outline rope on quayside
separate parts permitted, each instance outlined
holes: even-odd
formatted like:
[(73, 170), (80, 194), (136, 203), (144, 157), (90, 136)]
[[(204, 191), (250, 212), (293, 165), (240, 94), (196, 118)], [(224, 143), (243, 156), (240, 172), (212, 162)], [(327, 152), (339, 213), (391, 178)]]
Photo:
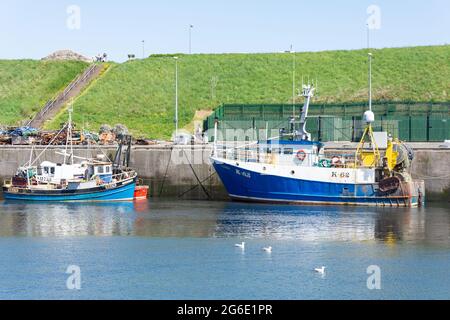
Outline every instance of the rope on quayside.
[(418, 174), (414, 174), (412, 175), (418, 178), (426, 180), (443, 180), (449, 178), (450, 178), (450, 173), (449, 173), (444, 176), (435, 177), (431, 176), (422, 175)]

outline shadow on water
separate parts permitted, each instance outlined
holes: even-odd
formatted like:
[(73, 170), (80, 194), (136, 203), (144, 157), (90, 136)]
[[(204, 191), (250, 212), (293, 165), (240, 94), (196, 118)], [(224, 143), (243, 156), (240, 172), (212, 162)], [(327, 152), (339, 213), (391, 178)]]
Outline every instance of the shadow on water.
[(400, 242), (439, 244), (449, 245), (450, 241), (450, 214), (447, 206), (439, 205), (419, 209), (316, 206), (293, 206), (218, 202), (153, 200), (152, 201), (121, 203), (31, 203), (0, 202), (0, 237), (55, 237), (78, 236), (129, 236), (148, 237), (237, 238), (290, 239), (308, 241), (377, 241), (393, 245)]

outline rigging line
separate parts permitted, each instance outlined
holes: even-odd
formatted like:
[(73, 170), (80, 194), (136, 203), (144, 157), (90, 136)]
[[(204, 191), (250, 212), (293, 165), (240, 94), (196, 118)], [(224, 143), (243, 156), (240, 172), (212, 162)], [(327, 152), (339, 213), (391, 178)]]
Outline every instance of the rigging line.
[(99, 151), (103, 153), (102, 154), (106, 157), (109, 162), (113, 162), (112, 161), (109, 157), (97, 143), (94, 139), (94, 146), (99, 150), (101, 150)]
[(211, 200), (211, 197), (204, 186), (203, 185), (196, 173), (190, 161), (187, 156), (186, 152), (185, 151), (183, 147), (183, 152), (185, 157), (188, 162), (191, 169), (196, 179), (204, 192), (207, 196), (208, 200)]
[(56, 139), (63, 131), (66, 128), (67, 124), (65, 124), (62, 129), (58, 132), (44, 149), (36, 158), (33, 162), (29, 162), (24, 166), (26, 167), (30, 167), (34, 165), (40, 158), (48, 149)]

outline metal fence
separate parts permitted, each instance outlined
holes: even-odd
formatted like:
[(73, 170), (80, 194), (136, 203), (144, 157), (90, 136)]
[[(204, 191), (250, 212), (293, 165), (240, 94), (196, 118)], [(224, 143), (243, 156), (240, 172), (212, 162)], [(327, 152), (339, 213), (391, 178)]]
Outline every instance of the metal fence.
[[(450, 103), (431, 103), (387, 102), (385, 103), (376, 103), (373, 108), (376, 115), (374, 126), (375, 131), (386, 131), (394, 137), (409, 142), (438, 142), (450, 139)], [(289, 118), (293, 113), (293, 105), (224, 105), (217, 109), (214, 114), (207, 119), (204, 124), (205, 130), (212, 129), (216, 118), (219, 122), (219, 130), (224, 140), (257, 140), (276, 136), (281, 128), (289, 129)], [(315, 141), (359, 141), (365, 126), (362, 120), (362, 115), (367, 106), (360, 104), (344, 104), (334, 105), (311, 105), (310, 110), (310, 115), (307, 128)], [(302, 106), (298, 104), (295, 108), (298, 116)]]

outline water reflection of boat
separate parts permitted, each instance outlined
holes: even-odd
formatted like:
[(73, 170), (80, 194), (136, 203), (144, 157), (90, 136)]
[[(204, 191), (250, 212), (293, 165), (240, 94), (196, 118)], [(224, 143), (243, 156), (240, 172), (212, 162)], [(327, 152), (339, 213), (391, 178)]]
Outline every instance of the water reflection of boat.
[(7, 200), (0, 206), (0, 236), (62, 237), (81, 236), (102, 236), (129, 235), (133, 233), (135, 219), (134, 202), (69, 203), (45, 202), (22, 203)]
[(344, 211), (341, 206), (290, 206), (271, 204), (247, 204), (236, 202), (227, 204), (219, 218), (215, 235), (227, 237), (239, 234), (251, 237), (261, 238), (268, 237), (306, 241), (374, 241), (375, 225), (373, 219), (376, 207), (372, 213), (360, 207), (346, 207)]
[(373, 208), (353, 207), (327, 206), (292, 206), (261, 204), (248, 204), (236, 202), (227, 204), (218, 216), (216, 235), (223, 237), (241, 235), (245, 237), (274, 237), (282, 239), (292, 239), (306, 241), (324, 241), (329, 242), (338, 241), (378, 241), (391, 245), (403, 242), (439, 244), (449, 244), (450, 234), (450, 217), (447, 213), (447, 209), (439, 207), (429, 207), (425, 210), (417, 208)]

